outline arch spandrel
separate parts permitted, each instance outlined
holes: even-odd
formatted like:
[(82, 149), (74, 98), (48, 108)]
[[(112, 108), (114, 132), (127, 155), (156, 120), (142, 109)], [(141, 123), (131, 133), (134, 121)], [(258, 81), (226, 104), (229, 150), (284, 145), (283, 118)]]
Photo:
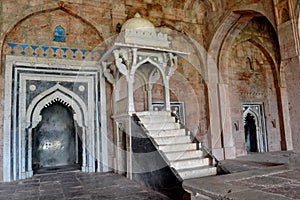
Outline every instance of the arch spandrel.
[(58, 84), (57, 85), (40, 94), (32, 101), (27, 110), (26, 117), (27, 127), (29, 127), (34, 128), (41, 120), (42, 119), (40, 114), (42, 110), (43, 109), (54, 101), (60, 100), (61, 101), (72, 108), (74, 112), (74, 119), (78, 124), (81, 127), (86, 127), (88, 122), (87, 123), (87, 118), (84, 113), (88, 113), (88, 111), (85, 104), (80, 97), (71, 91)]

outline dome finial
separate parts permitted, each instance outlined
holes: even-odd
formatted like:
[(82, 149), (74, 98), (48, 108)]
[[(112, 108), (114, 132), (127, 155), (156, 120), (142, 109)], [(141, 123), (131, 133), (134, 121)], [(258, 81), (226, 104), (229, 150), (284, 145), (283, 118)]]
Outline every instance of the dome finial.
[(134, 18), (141, 18), (141, 15), (137, 12), (134, 16)]
[(134, 16), (134, 17), (126, 21), (123, 25), (121, 31), (124, 31), (125, 29), (136, 30), (151, 32), (155, 32), (155, 28), (153, 24), (148, 20), (141, 17), (141, 15), (137, 12)]

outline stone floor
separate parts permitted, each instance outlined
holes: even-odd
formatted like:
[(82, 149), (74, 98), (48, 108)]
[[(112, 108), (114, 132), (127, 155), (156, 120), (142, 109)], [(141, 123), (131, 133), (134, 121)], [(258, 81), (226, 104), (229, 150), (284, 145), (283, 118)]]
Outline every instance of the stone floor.
[(49, 174), (35, 175), (32, 179), (28, 179), (9, 183), (0, 183), (0, 199), (10, 200), (30, 200), (28, 199), (37, 200), (48, 200), (53, 199), (57, 200), (64, 199), (78, 199), (82, 200), (93, 199), (128, 199), (132, 200), (137, 199), (137, 200), (144, 199), (168, 199), (168, 198), (137, 183), (128, 179), (123, 176), (111, 173), (101, 174), (88, 174), (77, 171), (78, 172), (66, 172)]
[(194, 192), (194, 199), (203, 200), (221, 199), (232, 200), (256, 200), (260, 199), (269, 200), (269, 199), (276, 200), (291, 200), (300, 199), (300, 164), (290, 163), (291, 158), (295, 155), (291, 152), (271, 152), (273, 153), (258, 154), (254, 154), (231, 160), (223, 161), (222, 165), (226, 167), (229, 171), (233, 172), (232, 174), (200, 178), (187, 180), (183, 182), (183, 187), (188, 190)]
[[(266, 153), (252, 154), (234, 159), (221, 162), (222, 166), (226, 167), (232, 174), (190, 179), (183, 182), (184, 188), (194, 193), (193, 199), (201, 200), (255, 200), (262, 199), (267, 200), (271, 199), (276, 200), (289, 200), (300, 199), (300, 164), (290, 163), (291, 160), (300, 158), (291, 152), (272, 152)], [(45, 174), (35, 175), (33, 178), (9, 183), (0, 183), (0, 199), (22, 200), (31, 199), (49, 200), (52, 199), (117, 199), (167, 199), (169, 198), (126, 178), (112, 173), (100, 174), (95, 173), (89, 174), (78, 171), (72, 171), (68, 172), (60, 172), (49, 174)]]
[(296, 155), (293, 152), (289, 151), (280, 151), (276, 152), (256, 153), (252, 153), (245, 156), (238, 157), (234, 159), (230, 159), (226, 160), (220, 162), (222, 166), (224, 166), (230, 173), (234, 173), (252, 170), (261, 169), (290, 163), (291, 158)]

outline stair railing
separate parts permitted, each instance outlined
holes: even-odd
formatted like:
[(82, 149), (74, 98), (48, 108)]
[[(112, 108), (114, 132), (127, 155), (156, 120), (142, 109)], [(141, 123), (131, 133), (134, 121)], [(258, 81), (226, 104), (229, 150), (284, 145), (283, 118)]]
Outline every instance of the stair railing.
[(174, 117), (175, 117), (176, 123), (179, 123), (181, 128), (184, 128), (188, 133), (189, 131), (192, 141), (197, 143), (199, 144), (199, 148), (200, 150), (205, 152), (213, 161), (213, 165), (217, 168), (221, 175), (222, 174), (226, 174), (230, 173), (225, 167), (221, 165), (221, 163), (213, 154), (204, 144), (204, 143), (198, 140), (193, 133), (193, 132), (186, 127), (185, 124), (183, 124), (180, 118), (176, 112), (172, 111), (171, 112), (171, 116)]
[(134, 113), (132, 115), (132, 119), (137, 125), (141, 127), (143, 131), (142, 134), (147, 138), (149, 138), (152, 143), (156, 148), (158, 152), (166, 164), (168, 164), (168, 165), (173, 173), (180, 182), (184, 181), (183, 180), (179, 174), (178, 174), (177, 170), (170, 166), (170, 162), (169, 160), (164, 153), (159, 149), (159, 145), (157, 143), (149, 133), (149, 132), (141, 121), (139, 117)]

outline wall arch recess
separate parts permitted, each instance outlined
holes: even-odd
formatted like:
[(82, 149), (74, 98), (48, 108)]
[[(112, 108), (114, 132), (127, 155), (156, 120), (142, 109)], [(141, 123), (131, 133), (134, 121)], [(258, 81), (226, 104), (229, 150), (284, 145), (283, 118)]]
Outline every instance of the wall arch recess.
[[(75, 7), (73, 7), (72, 3), (71, 3), (59, 1), (58, 2), (52, 3), (48, 3), (44, 5), (36, 6), (27, 10), (22, 11), (23, 15), (14, 19), (14, 20), (11, 24), (6, 30), (4, 34), (0, 37), (1, 44), (1, 55), (0, 72), (3, 73), (3, 66), (5, 63), (5, 58), (6, 54), (5, 50), (8, 43), (12, 41), (8, 41), (9, 36), (13, 33), (14, 30), (24, 22), (29, 19), (41, 15), (53, 12), (61, 11), (61, 12), (65, 13), (71, 17), (73, 17), (80, 20), (82, 23), (87, 25), (97, 36), (101, 42), (104, 40), (102, 36), (102, 30), (99, 24), (92, 19), (88, 18), (87, 17), (82, 15), (81, 12), (78, 12)], [(55, 27), (51, 27), (51, 30), (49, 30), (49, 35), (53, 33)], [(29, 44), (31, 40), (28, 41), (27, 42), (25, 38), (25, 44), (30, 46), (30, 44)], [(48, 42), (53, 41), (52, 35)], [(41, 46), (45, 45), (48, 46), (43, 41)], [(18, 43), (23, 43), (24, 39), (24, 37), (20, 42)], [(19, 42), (14, 40), (15, 44)], [(57, 26), (59, 25), (61, 24), (57, 24)], [(31, 45), (35, 45), (37, 44), (33, 44)], [(82, 49), (85, 50), (87, 49)]]
[[(92, 61), (85, 61), (63, 60), (39, 58), (32, 58), (13, 56), (7, 56), (6, 62), (5, 79), (5, 101), (4, 142), (3, 177), (4, 181), (9, 181), (27, 178), (33, 176), (32, 165), (32, 147), (31, 143), (33, 130), (41, 120), (41, 111), (50, 104), (57, 101), (72, 109), (74, 121), (76, 125), (76, 130), (79, 130), (78, 135), (82, 141), (82, 162), (81, 170), (84, 172), (103, 172), (108, 171), (108, 158), (106, 120), (106, 105), (102, 105), (98, 91), (99, 83), (99, 72), (96, 62)], [(99, 124), (105, 124), (101, 128)]]
[(72, 108), (74, 112), (74, 119), (80, 127), (84, 127), (88, 124), (87, 120), (87, 116), (84, 116), (88, 113), (88, 109), (87, 109), (85, 104), (81, 98), (80, 100), (80, 97), (70, 90), (69, 90), (58, 84), (53, 87), (42, 93), (32, 100), (32, 102), (29, 106), (27, 110), (26, 117), (26, 121), (29, 129), (30, 128), (35, 128), (38, 123), (39, 123), (41, 119), (41, 115), (40, 114), (42, 109), (53, 102), (58, 101), (59, 101), (68, 106)]

